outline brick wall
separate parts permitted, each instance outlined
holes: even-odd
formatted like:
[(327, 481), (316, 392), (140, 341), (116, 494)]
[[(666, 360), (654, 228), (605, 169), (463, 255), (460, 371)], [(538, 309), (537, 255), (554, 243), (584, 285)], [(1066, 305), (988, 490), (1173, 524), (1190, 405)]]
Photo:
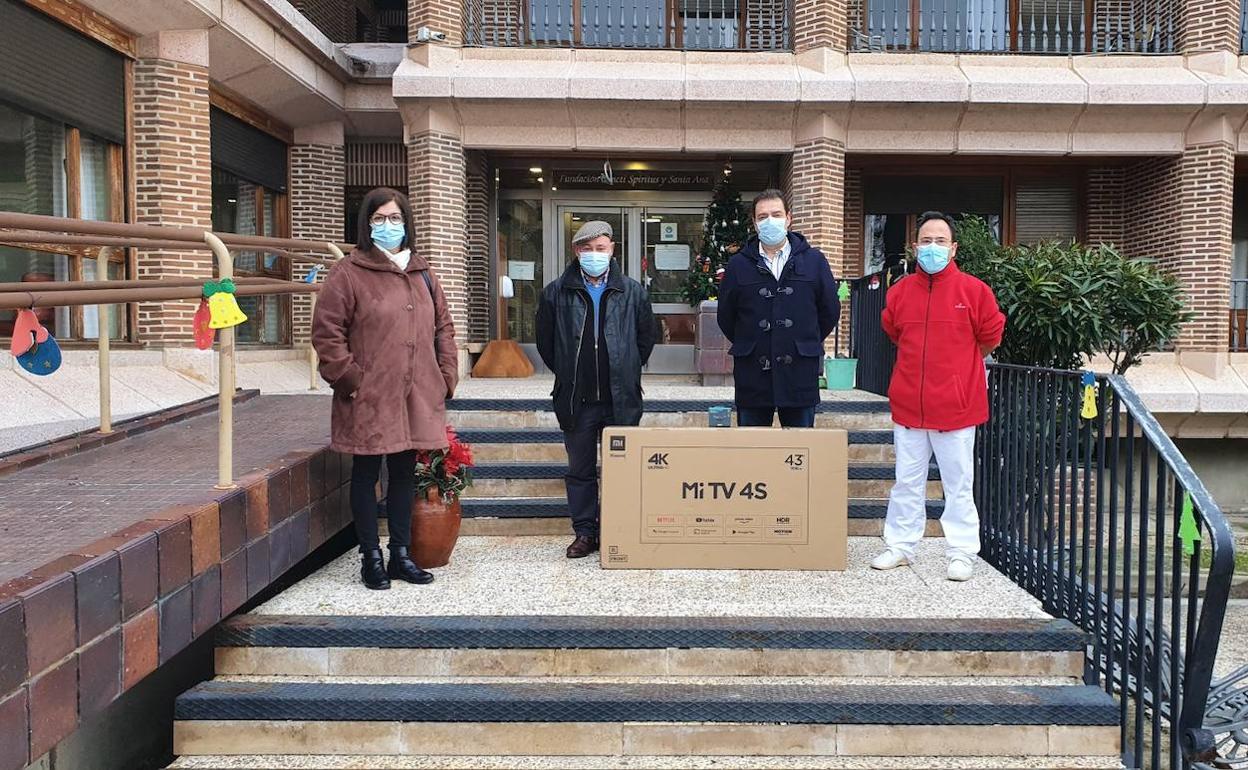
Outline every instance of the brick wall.
[(1089, 168), (1086, 175), (1085, 191), (1086, 229), (1085, 242), (1091, 244), (1109, 243), (1122, 247), (1125, 243), (1124, 216), (1124, 196), (1125, 170), (1120, 167)]
[[(338, 242), (341, 238), (344, 227), (345, 158), (343, 146), (310, 144), (291, 146), (291, 184), (290, 191), (291, 237)], [(295, 344), (308, 343), (312, 308), (310, 295), (297, 294), (292, 297), (292, 336)], [(291, 266), (294, 280), (305, 280), (312, 263), (295, 261)], [(324, 280), (326, 271), (323, 267), (317, 282)]]
[(486, 153), (482, 151), (466, 151), (465, 155), (466, 173), (465, 221), (467, 250), (466, 265), (468, 324), (465, 340), (471, 342), (484, 342), (490, 339), (490, 319), (492, 312), (490, 269), (491, 250), (489, 218), (492, 178)]
[(794, 0), (793, 15), (794, 49), (798, 53), (818, 47), (831, 47), (837, 50), (845, 51), (848, 28), (847, 9), (848, 0)]
[(1155, 259), (1160, 266), (1178, 277), (1196, 317), (1182, 329), (1177, 345), (1180, 351), (1215, 352), (1226, 351), (1230, 277), (1233, 256), (1231, 236), (1235, 155), (1234, 146), (1223, 141), (1189, 147), (1181, 156), (1141, 160), (1126, 168), (1124, 188), (1127, 251), (1131, 256)]
[(445, 34), (447, 39), (441, 45), (462, 46), (464, 39), (464, 17), (463, 10), (464, 0), (408, 0), (408, 22), (409, 39), (414, 41), (418, 28), (425, 26)]
[[(136, 188), (135, 223), (211, 228), (211, 156), (209, 134), (208, 68), (160, 59), (139, 59), (134, 66), (134, 132)], [(138, 339), (146, 344), (160, 346), (189, 345), (191, 338), (192, 319), (198, 303), (194, 301), (175, 301), (138, 304)], [(182, 276), (211, 278), (214, 269), (210, 251), (138, 250), (138, 279)]]
[(411, 136), (408, 147), (409, 173), (409, 196), (413, 210), (422, 213), (416, 224), (415, 249), (429, 260), (445, 292), (455, 325), (457, 342), (461, 344), (467, 339), (468, 321), (468, 299), (465, 230), (465, 155), (459, 138), (434, 131), (425, 131)]
[[(843, 144), (831, 139), (821, 137), (802, 142), (797, 145), (789, 163), (784, 169), (786, 184), (790, 196), (794, 230), (803, 234), (812, 245), (822, 250), (838, 280), (846, 273), (844, 239), (845, 193), (845, 149)], [(829, 337), (825, 345), (832, 352), (833, 338)]]
[(861, 276), (863, 267), (865, 251), (863, 181), (861, 169), (845, 169), (844, 214), (844, 268), (843, 277), (849, 278)]
[(338, 43), (355, 42), (355, 2), (351, 0), (291, 0), (292, 5), (316, 27), (332, 41)]
[(1184, 0), (1180, 5), (1179, 53), (1194, 53), (1208, 51), (1224, 51), (1238, 53), (1240, 49), (1240, 4), (1234, 0)]

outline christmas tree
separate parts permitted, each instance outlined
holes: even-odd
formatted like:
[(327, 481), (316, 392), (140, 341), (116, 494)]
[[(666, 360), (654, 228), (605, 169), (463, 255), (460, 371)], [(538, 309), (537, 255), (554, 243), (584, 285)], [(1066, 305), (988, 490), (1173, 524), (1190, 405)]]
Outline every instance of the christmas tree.
[(697, 258), (682, 290), (682, 295), (689, 304), (696, 307), (703, 300), (716, 298), (723, 270), (731, 256), (742, 248), (750, 235), (750, 219), (744, 209), (740, 195), (725, 176), (714, 188), (712, 201), (705, 214), (703, 228), (703, 241)]

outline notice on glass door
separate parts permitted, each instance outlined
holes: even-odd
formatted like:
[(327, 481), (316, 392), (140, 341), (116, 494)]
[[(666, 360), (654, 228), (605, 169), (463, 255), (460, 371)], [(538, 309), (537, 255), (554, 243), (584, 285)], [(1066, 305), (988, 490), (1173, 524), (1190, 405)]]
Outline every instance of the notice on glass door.
[(667, 244), (654, 246), (654, 264), (656, 270), (665, 271), (677, 271), (688, 270), (690, 266), (690, 247), (686, 244)]
[(512, 260), (508, 262), (508, 276), (514, 281), (530, 281), (534, 280), (535, 272), (535, 262), (529, 261), (516, 261)]
[(673, 221), (668, 223), (660, 223), (660, 228), (661, 240), (664, 242), (674, 242), (678, 240), (678, 224)]

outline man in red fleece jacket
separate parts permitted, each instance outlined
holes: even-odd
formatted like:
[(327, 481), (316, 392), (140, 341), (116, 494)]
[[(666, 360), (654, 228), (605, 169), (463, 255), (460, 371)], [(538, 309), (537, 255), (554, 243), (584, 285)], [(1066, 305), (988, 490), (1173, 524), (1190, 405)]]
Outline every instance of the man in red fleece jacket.
[(884, 571), (912, 563), (916, 547), (924, 534), (927, 478), (932, 455), (937, 458), (944, 495), (944, 510), (940, 519), (947, 543), (949, 580), (962, 581), (971, 579), (974, 559), (980, 548), (978, 515), (973, 498), (973, 452), (976, 428), (988, 419), (987, 385), (984, 358), (1001, 343), (1005, 321), (992, 290), (984, 282), (959, 270), (954, 260), (957, 250), (952, 219), (938, 211), (921, 214), (915, 248), (919, 269), (890, 287), (882, 317), (882, 328), (897, 346), (897, 355), (888, 394), (895, 428), (896, 480), (889, 498), (884, 534), (887, 549), (872, 560), (871, 567)]

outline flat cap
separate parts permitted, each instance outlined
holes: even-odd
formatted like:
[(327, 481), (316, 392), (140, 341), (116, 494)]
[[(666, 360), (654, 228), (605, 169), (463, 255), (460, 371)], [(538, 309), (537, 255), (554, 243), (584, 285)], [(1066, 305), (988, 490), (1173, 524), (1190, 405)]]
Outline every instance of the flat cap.
[(572, 243), (575, 244), (590, 240), (604, 235), (609, 238), (613, 238), (613, 230), (610, 224), (604, 221), (596, 220), (592, 220), (584, 223), (577, 231), (573, 237)]

